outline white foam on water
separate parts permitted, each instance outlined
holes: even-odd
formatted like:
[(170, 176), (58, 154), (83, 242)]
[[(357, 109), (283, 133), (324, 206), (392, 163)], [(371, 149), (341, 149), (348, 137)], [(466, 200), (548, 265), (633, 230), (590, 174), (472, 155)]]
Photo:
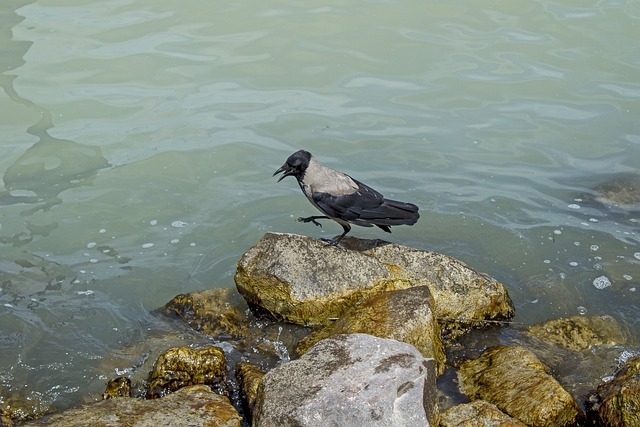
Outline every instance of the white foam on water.
[(608, 287), (611, 286), (611, 281), (605, 276), (600, 276), (593, 280), (593, 285), (598, 289), (603, 289)]
[(142, 245), (142, 249), (143, 248), (145, 249), (150, 248), (154, 246), (154, 243), (146, 243)]

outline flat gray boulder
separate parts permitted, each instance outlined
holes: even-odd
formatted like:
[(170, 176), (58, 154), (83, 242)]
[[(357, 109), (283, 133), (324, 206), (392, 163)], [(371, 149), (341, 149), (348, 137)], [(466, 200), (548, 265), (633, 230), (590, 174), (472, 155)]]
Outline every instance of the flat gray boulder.
[(437, 425), (437, 393), (435, 385), (435, 365), (433, 359), (426, 359), (411, 345), (392, 340), (379, 338), (364, 334), (334, 335), (319, 342), (298, 359), (278, 367), (265, 374), (260, 383), (253, 416), (253, 427), (275, 426), (318, 427), (422, 426)]

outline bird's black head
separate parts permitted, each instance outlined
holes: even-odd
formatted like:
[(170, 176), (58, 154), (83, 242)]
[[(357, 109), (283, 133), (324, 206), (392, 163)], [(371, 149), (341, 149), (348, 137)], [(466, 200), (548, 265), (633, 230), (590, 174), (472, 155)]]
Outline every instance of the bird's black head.
[(308, 166), (312, 156), (310, 153), (304, 150), (299, 150), (291, 155), (287, 160), (284, 165), (279, 168), (273, 175), (274, 176), (280, 173), (284, 172), (282, 176), (279, 178), (278, 182), (284, 178), (288, 176), (293, 176), (297, 178), (297, 179), (301, 179)]

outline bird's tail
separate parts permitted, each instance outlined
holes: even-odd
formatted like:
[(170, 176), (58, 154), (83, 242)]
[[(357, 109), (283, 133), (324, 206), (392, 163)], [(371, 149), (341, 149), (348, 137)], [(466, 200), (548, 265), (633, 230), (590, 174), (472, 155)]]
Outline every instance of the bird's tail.
[(366, 209), (361, 212), (359, 219), (366, 223), (370, 226), (375, 225), (388, 232), (388, 226), (403, 225), (412, 225), (416, 223), (420, 217), (419, 212), (419, 208), (413, 204), (388, 199), (384, 199), (383, 203), (375, 209), (367, 210)]

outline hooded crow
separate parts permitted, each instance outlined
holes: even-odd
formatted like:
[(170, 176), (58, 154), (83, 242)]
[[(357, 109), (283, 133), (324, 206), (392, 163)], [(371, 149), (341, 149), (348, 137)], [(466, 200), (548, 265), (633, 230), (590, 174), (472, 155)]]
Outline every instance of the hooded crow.
[(343, 228), (344, 232), (338, 237), (328, 242), (336, 246), (340, 241), (351, 229), (350, 224), (368, 227), (376, 226), (387, 232), (391, 233), (390, 226), (415, 224), (419, 218), (418, 207), (414, 204), (385, 199), (381, 193), (343, 173), (321, 165), (310, 153), (304, 150), (299, 150), (291, 155), (283, 166), (278, 169), (272, 176), (283, 173), (278, 182), (288, 176), (294, 176), (303, 192), (312, 204), (325, 215), (297, 219), (306, 223), (311, 222), (321, 227), (316, 219), (331, 219), (339, 223)]

